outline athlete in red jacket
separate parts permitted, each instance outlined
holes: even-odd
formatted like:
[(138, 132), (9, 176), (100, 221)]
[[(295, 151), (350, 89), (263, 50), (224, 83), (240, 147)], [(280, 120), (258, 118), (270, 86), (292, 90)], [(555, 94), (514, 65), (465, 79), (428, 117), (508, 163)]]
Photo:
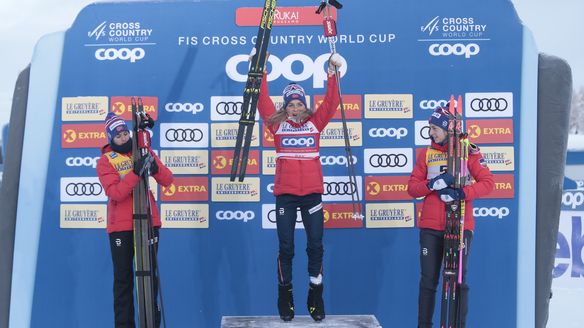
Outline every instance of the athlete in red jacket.
[(416, 159), (416, 163), (408, 183), (408, 193), (413, 197), (417, 198), (424, 197), (422, 213), (417, 225), (420, 229), (420, 250), (421, 276), (419, 290), (419, 300), (418, 327), (432, 327), (432, 319), (434, 308), (436, 288), (438, 283), (442, 261), (446, 211), (445, 203), (457, 200), (465, 200), (464, 236), (463, 269), (463, 281), (461, 285), (461, 301), (460, 306), (462, 327), (464, 327), (468, 310), (468, 293), (469, 289), (466, 283), (466, 271), (474, 227), (472, 200), (489, 194), (494, 188), (493, 176), (484, 161), (478, 147), (472, 144), (469, 152), (468, 167), (472, 179), (467, 178), (467, 183), (463, 188), (455, 189), (450, 186), (454, 183), (454, 177), (450, 172), (446, 172), (447, 160), (448, 137), (447, 132), (449, 114), (447, 108), (437, 108), (429, 119), (431, 146), (419, 152)]
[[(114, 273), (114, 301), (115, 327), (135, 327), (133, 292), (134, 285), (133, 258), (134, 254), (133, 235), (133, 201), (132, 192), (134, 187), (140, 179), (137, 174), (141, 171), (144, 165), (144, 160), (133, 164), (132, 153), (132, 142), (126, 123), (112, 112), (106, 118), (106, 132), (110, 143), (102, 148), (102, 155), (98, 162), (96, 169), (100, 181), (108, 198), (108, 208), (107, 231), (109, 235)], [(150, 166), (151, 174), (160, 185), (167, 186), (174, 180), (171, 172), (151, 150), (151, 154), (155, 160)], [(158, 210), (152, 192), (149, 193), (154, 231), (157, 240), (161, 224)], [(156, 313), (157, 325), (160, 321), (160, 314)], [(155, 290), (157, 285), (155, 281)]]
[(294, 254), (294, 232), (298, 207), (300, 211), (307, 236), (308, 271), (310, 280), (307, 304), (310, 315), (316, 322), (326, 318), (323, 299), (322, 269), (323, 249), (322, 241), (324, 220), (322, 203), (323, 177), (319, 156), (319, 148), (320, 134), (336, 112), (339, 102), (337, 84), (332, 65), (340, 66), (340, 55), (333, 55), (329, 60), (329, 69), (326, 96), (318, 110), (314, 114), (307, 106), (304, 89), (299, 84), (291, 83), (283, 90), (284, 106), (277, 111), (269, 96), (267, 76), (264, 72), (258, 105), (260, 115), (267, 127), (274, 136), (276, 151), (276, 168), (274, 192), (276, 199), (277, 229), (279, 241), (278, 274), (279, 287), (278, 306), (280, 316), (285, 322), (294, 318), (294, 307), (292, 291), (292, 261)]

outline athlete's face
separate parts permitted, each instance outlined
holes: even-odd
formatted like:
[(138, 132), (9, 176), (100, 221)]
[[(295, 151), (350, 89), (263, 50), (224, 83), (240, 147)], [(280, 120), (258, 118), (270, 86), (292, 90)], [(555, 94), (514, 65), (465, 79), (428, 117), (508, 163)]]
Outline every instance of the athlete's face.
[(113, 138), (114, 145), (115, 144), (119, 146), (120, 146), (126, 143), (130, 137), (130, 133), (127, 131), (123, 131), (119, 133)]
[(299, 100), (292, 100), (286, 105), (286, 110), (288, 117), (295, 118), (299, 117), (297, 116), (299, 115), (307, 110), (305, 105)]
[(438, 144), (442, 144), (446, 139), (448, 135), (446, 131), (438, 126), (434, 124), (430, 123), (429, 125), (430, 129), (430, 133), (429, 131), (430, 136), (434, 142)]

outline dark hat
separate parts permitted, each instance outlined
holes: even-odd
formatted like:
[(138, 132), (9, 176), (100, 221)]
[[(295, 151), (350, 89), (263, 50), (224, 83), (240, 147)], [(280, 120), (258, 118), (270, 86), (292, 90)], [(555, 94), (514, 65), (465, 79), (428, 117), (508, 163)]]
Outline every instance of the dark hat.
[(284, 88), (283, 92), (284, 108), (286, 108), (289, 102), (293, 100), (300, 100), (308, 109), (308, 107), (306, 103), (305, 92), (303, 88), (298, 84), (294, 83), (290, 83), (289, 85)]
[(437, 107), (432, 114), (429, 119), (429, 123), (437, 126), (447, 131), (448, 130), (449, 120), (452, 116), (449, 111), (448, 108), (448, 104), (444, 107)]
[(108, 136), (108, 141), (110, 141), (119, 133), (125, 131), (129, 131), (128, 127), (125, 121), (114, 113), (113, 112), (109, 112), (106, 117), (105, 122), (105, 126), (106, 132)]

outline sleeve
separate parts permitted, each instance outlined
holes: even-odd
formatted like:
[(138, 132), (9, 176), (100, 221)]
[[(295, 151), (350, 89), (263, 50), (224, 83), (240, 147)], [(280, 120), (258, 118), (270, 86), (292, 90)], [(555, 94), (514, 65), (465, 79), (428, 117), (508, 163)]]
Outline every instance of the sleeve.
[(327, 84), (327, 91), (324, 99), (321, 105), (318, 109), (313, 116), (312, 120), (319, 131), (323, 130), (332, 118), (336, 112), (340, 102), (337, 82), (336, 75), (328, 75)]
[(416, 162), (408, 183), (408, 194), (414, 198), (424, 197), (432, 192), (427, 186), (428, 183), (427, 174), (426, 156), (427, 148), (419, 152), (416, 158)]
[(139, 181), (139, 177), (131, 171), (122, 178), (115, 168), (110, 164), (105, 155), (103, 155), (98, 162), (96, 169), (100, 182), (104, 189), (106, 194), (111, 200), (122, 201), (131, 196), (133, 188)]
[(173, 181), (174, 177), (171, 171), (165, 166), (154, 152), (150, 151), (156, 162), (158, 167), (158, 172), (154, 175), (153, 176), (156, 181), (161, 185), (166, 187), (170, 185)]
[[(258, 109), (260, 116), (265, 123), (268, 119), (272, 114), (274, 114), (276, 110), (274, 104), (269, 96), (269, 91), (267, 79), (267, 74), (265, 71), (263, 74), (258, 101)], [(273, 134), (272, 127), (268, 126), (268, 127)]]
[(472, 199), (483, 197), (489, 194), (494, 188), (494, 182), (493, 175), (490, 170), (487, 166), (483, 164), (484, 161), (482, 156), (480, 153), (476, 153), (469, 156), (469, 162), (468, 164), (470, 173), (475, 181), (475, 183), (464, 187), (463, 190), (465, 194), (465, 200), (474, 200)]

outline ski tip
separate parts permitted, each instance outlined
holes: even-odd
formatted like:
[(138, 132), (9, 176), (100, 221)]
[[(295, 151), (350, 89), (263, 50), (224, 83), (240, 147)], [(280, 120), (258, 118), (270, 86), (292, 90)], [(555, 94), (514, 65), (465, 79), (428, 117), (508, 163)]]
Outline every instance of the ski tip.
[(455, 113), (454, 109), (455, 111), (454, 96), (455, 95), (451, 95), (450, 97), (449, 106), (449, 111), (452, 115), (453, 114)]
[(456, 105), (457, 114), (461, 116), (462, 116), (462, 96), (460, 95), (459, 94)]

